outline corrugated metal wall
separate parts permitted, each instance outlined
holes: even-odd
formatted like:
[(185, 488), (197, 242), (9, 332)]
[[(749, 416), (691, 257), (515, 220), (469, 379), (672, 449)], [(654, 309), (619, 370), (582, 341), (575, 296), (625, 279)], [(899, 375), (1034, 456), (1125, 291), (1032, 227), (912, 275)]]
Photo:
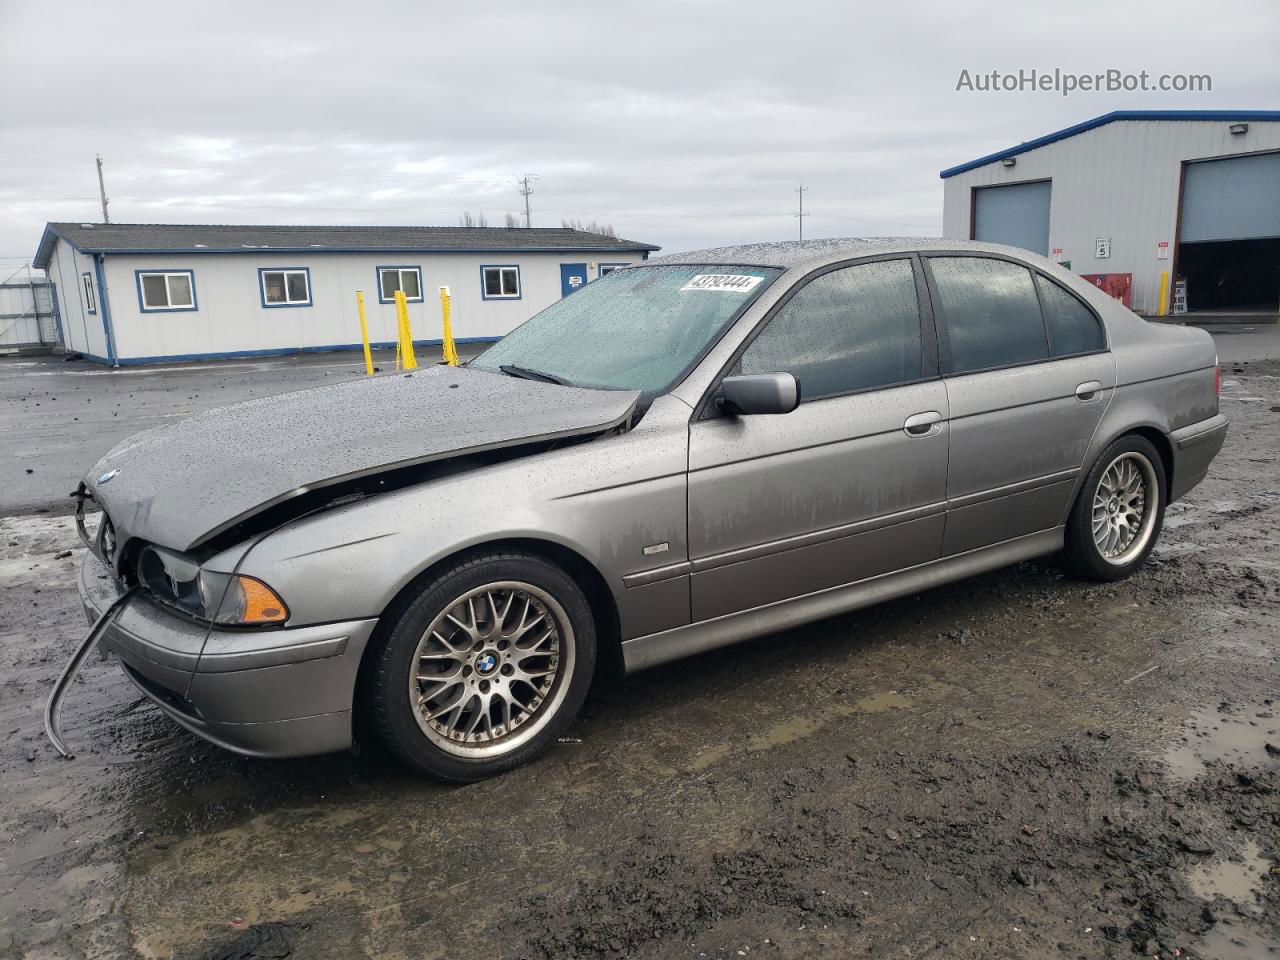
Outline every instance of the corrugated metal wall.
[[(1076, 274), (1131, 273), (1133, 277), (1133, 304), (1137, 312), (1156, 312), (1161, 272), (1172, 269), (1172, 251), (1177, 242), (1179, 188), (1184, 161), (1280, 150), (1280, 121), (1253, 121), (1245, 135), (1231, 135), (1228, 121), (1208, 120), (1120, 120), (1018, 155), (1014, 166), (1005, 167), (998, 161), (947, 178), (944, 182), (944, 236), (961, 240), (971, 236), (971, 190), (978, 187), (1051, 179), (1052, 183), (1049, 249), (1060, 248)], [(1097, 238), (1110, 238), (1110, 258), (1095, 257)], [(1170, 259), (1159, 259), (1160, 242), (1169, 243)]]
[(57, 343), (57, 325), (55, 317), (55, 302), (52, 284), (26, 267), (0, 282), (0, 354), (51, 347)]

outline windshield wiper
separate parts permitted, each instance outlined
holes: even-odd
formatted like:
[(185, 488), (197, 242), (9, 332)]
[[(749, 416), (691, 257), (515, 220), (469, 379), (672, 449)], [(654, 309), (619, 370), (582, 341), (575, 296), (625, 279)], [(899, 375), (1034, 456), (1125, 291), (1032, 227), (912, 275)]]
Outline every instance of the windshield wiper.
[(500, 364), (499, 369), (505, 375), (526, 379), (568, 386), (572, 385), (569, 381), (556, 375), (512, 364)]

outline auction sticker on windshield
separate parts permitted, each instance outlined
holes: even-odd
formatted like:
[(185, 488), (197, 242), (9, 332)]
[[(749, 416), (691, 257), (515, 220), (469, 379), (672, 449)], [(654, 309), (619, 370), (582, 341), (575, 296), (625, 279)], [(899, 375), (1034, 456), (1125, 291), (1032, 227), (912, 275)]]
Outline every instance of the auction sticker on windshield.
[(695, 276), (680, 288), (681, 292), (688, 291), (718, 291), (747, 292), (751, 290), (763, 280), (761, 276), (709, 274)]

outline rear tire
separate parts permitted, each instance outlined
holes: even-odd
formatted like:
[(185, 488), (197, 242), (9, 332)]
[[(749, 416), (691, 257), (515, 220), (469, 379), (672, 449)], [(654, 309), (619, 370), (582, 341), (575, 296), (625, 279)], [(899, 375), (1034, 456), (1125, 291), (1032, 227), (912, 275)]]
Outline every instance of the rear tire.
[(1161, 529), (1167, 496), (1165, 468), (1159, 453), (1151, 442), (1136, 433), (1121, 437), (1110, 444), (1094, 464), (1081, 488), (1066, 525), (1063, 565), (1068, 572), (1080, 578), (1098, 581), (1115, 581), (1127, 577), (1145, 561), (1154, 547)]
[(486, 551), (458, 559), (387, 612), (389, 626), (374, 643), (363, 693), (375, 726), (388, 748), (411, 767), (445, 782), (471, 782), (502, 773), (536, 757), (557, 740), (579, 711), (592, 677), (596, 656), (596, 631), (589, 604), (578, 584), (560, 567), (535, 554), (518, 551)]

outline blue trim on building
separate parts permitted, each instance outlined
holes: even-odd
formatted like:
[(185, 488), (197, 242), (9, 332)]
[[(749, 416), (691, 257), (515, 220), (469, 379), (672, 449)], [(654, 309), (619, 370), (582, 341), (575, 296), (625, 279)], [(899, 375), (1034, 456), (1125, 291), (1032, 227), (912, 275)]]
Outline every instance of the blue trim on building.
[(95, 270), (98, 286), (98, 295), (109, 360), (114, 366), (118, 362), (109, 302), (109, 297), (103, 268), (104, 256), (97, 253), (94, 257)]
[(97, 310), (96, 305), (98, 298), (91, 272), (85, 271), (80, 274), (82, 285), (85, 278), (90, 278), (90, 284), (89, 288), (90, 298), (90, 303), (95, 305), (91, 307), (86, 306), (86, 313), (90, 315), (97, 315)]
[[(149, 314), (176, 312), (198, 312), (198, 300), (193, 269), (181, 268), (171, 269), (151, 268), (135, 270), (135, 282), (137, 289), (138, 303), (140, 313)], [(192, 305), (188, 307), (178, 307), (150, 308), (145, 306), (141, 279), (143, 275), (156, 275), (179, 274), (184, 273), (189, 276), (192, 296)], [(166, 294), (168, 297), (167, 280), (166, 282)]]
[[(198, 361), (285, 356), (302, 353), (355, 352), (363, 349), (363, 343), (319, 346), (267, 348), (268, 349), (124, 358), (118, 358), (113, 361), (85, 353), (83, 357), (94, 362), (116, 366), (136, 366), (158, 363), (194, 362)], [(476, 337), (472, 338), (455, 338), (455, 344), (489, 344), (497, 342), (502, 337)], [(442, 346), (442, 339), (414, 340), (414, 347)], [(377, 341), (370, 344), (372, 349), (395, 349), (396, 341)]]
[[(481, 264), (480, 268), (481, 276), (481, 287), (482, 301), (518, 301), (522, 299), (523, 289), (520, 264)], [(516, 273), (517, 293), (513, 295), (488, 295), (485, 274), (485, 269), (514, 269)]]
[(1254, 110), (1233, 111), (1229, 110), (1122, 110), (1109, 113), (963, 164), (942, 170), (939, 175), (943, 179), (1056, 142), (1116, 121), (1147, 120), (1245, 122), (1252, 120), (1280, 121), (1280, 111)]
[(385, 270), (417, 270), (420, 293), (418, 297), (410, 297), (406, 295), (406, 302), (411, 303), (424, 302), (425, 300), (422, 271), (421, 265), (376, 265), (375, 269), (376, 285), (378, 302), (382, 304), (390, 304), (395, 303), (395, 298), (383, 298), (382, 273)]
[[(308, 267), (258, 267), (258, 278), (260, 297), (262, 307), (268, 309), (295, 307), (314, 307), (314, 297), (311, 282), (310, 271)], [(292, 273), (302, 272), (306, 275), (307, 295), (308, 299), (303, 302), (267, 303), (263, 274), (267, 272)], [(288, 295), (287, 276), (285, 282), (286, 297)]]

